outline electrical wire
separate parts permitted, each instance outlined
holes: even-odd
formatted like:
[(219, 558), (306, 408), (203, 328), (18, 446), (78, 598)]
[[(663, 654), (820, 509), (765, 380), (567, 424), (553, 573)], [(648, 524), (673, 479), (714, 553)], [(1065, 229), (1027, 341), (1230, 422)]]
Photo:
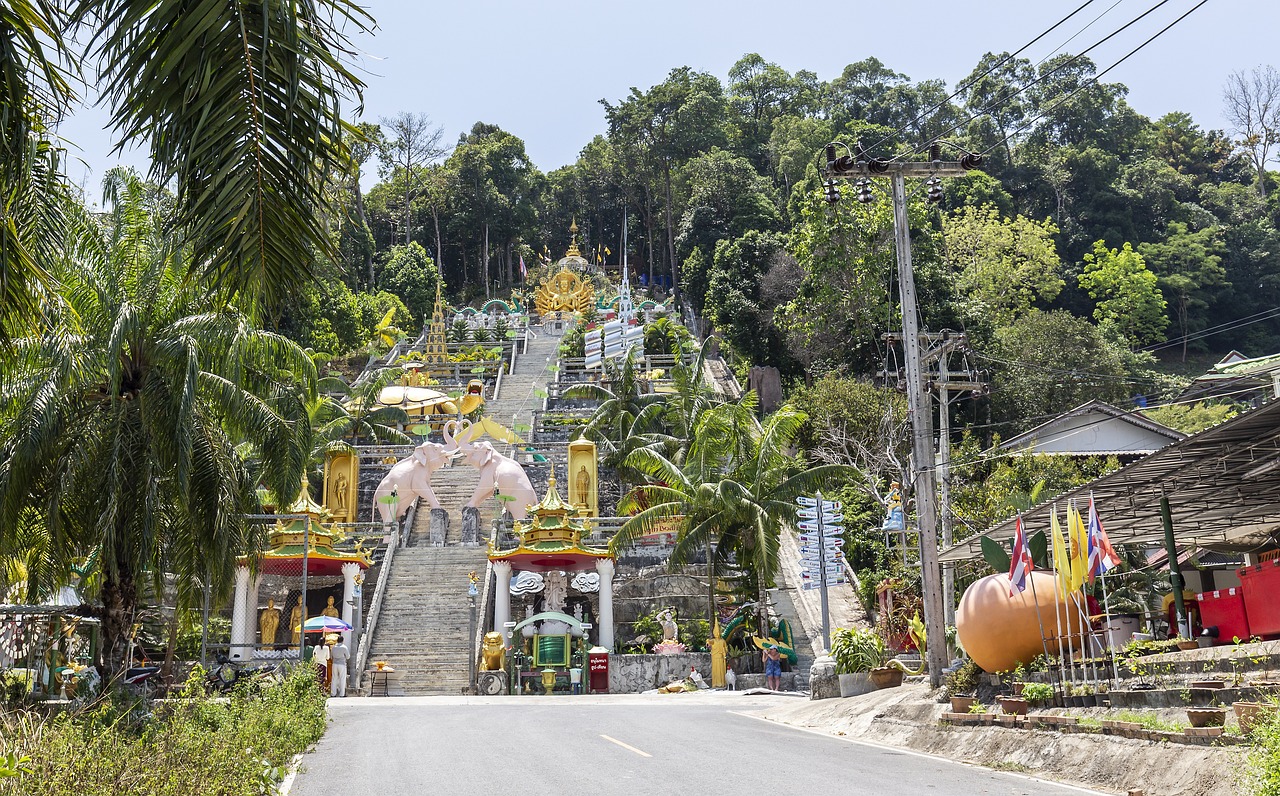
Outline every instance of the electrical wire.
[[(942, 138), (955, 132), (981, 117), (989, 114), (1015, 97), (1047, 80), (1086, 56), (1090, 52), (1096, 49), (1168, 3), (1171, 0), (1161, 0), (1157, 4), (1106, 36), (1051, 70), (1024, 85), (1016, 91), (998, 98), (965, 119), (961, 120), (927, 142), (921, 149), (925, 149), (929, 146), (942, 140)], [(1024, 124), (1002, 138), (996, 146), (1001, 145), (1014, 134), (1026, 128), (1029, 124)], [(1106, 73), (1105, 71), (1087, 81), (1069, 96), (1073, 96), (1078, 91), (1096, 81)], [(891, 158), (889, 162), (897, 161), (907, 153), (900, 153)], [(985, 154), (997, 147), (993, 146), (980, 154)], [(1033, 122), (1045, 114), (1042, 113), (1033, 118)], [(1109, 71), (1120, 62), (1105, 70)], [(1202, 0), (1201, 4), (1208, 1)]]
[(1146, 347), (1141, 350), (1152, 352), (1161, 350), (1179, 345), (1185, 342), (1190, 342), (1241, 328), (1280, 317), (1280, 307), (1261, 311), (1251, 315), (1230, 321), (1226, 321), (1206, 329), (1193, 332)]
[[(1108, 73), (1158, 38), (1209, 1), (1201, 0), (1197, 4), (1154, 34), (1146, 40), (1102, 71), (1085, 81), (1073, 91), (1061, 98), (994, 144), (979, 154), (985, 155), (1001, 146), (1013, 136), (1031, 126), (1057, 108), (1097, 82)], [(1168, 1), (1164, 0), (1156, 8)]]
[[(953, 93), (922, 112), (910, 122), (898, 128), (882, 138), (869, 148), (874, 149), (898, 135), (907, 131), (933, 113), (945, 106), (971, 86), (1011, 61), (1093, 3), (1096, 0), (1087, 0), (1074, 10), (1011, 54), (1006, 55), (980, 75), (959, 84)], [(1117, 0), (1111, 8), (1123, 1)]]

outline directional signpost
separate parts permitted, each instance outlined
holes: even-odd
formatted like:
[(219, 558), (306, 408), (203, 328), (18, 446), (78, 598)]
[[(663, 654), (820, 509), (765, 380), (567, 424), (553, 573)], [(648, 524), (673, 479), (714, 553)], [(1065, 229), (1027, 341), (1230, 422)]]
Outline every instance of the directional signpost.
[(797, 512), (800, 519), (796, 524), (801, 532), (799, 536), (801, 559), (801, 579), (803, 590), (820, 589), (823, 643), (824, 650), (829, 648), (829, 627), (828, 584), (844, 582), (841, 525), (844, 516), (839, 512), (843, 505), (836, 501), (825, 501), (820, 492), (814, 497), (802, 496), (795, 499), (800, 507)]

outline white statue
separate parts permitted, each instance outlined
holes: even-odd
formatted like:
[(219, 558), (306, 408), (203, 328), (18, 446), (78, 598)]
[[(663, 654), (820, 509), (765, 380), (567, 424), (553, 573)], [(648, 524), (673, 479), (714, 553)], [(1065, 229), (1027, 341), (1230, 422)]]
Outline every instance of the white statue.
[(663, 642), (678, 641), (678, 626), (675, 620), (673, 610), (669, 608), (659, 614), (663, 630)]
[(408, 509), (415, 497), (422, 497), (430, 508), (442, 508), (430, 485), (432, 473), (449, 461), (452, 451), (437, 443), (427, 442), (416, 447), (412, 454), (394, 465), (379, 484), (374, 494), (374, 506), (385, 524), (392, 521), (392, 506), (381, 500), (394, 494), (399, 498), (394, 508), (394, 518), (399, 519)]
[[(529, 507), (538, 504), (538, 497), (523, 467), (516, 460), (498, 453), (488, 441), (473, 442), (465, 439), (470, 423), (451, 420), (444, 425), (443, 434), (451, 453), (461, 454), (466, 462), (478, 469), (480, 476), (478, 486), (466, 506), (477, 508), (485, 501), (499, 494), (509, 498), (506, 502), (506, 510), (517, 520), (527, 520)], [(461, 440), (455, 439), (455, 433), (465, 438)]]
[(543, 610), (563, 613), (567, 597), (567, 579), (564, 571), (552, 571), (545, 574), (545, 590), (543, 600)]

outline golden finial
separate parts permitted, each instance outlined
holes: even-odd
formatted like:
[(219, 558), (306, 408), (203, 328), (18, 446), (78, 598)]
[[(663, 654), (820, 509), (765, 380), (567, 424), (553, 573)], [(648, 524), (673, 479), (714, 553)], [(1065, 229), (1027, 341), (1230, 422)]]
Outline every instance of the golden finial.
[(578, 244), (578, 228), (576, 224), (576, 216), (571, 222), (570, 230), (571, 234), (571, 243), (565, 257), (581, 257), (581, 253)]

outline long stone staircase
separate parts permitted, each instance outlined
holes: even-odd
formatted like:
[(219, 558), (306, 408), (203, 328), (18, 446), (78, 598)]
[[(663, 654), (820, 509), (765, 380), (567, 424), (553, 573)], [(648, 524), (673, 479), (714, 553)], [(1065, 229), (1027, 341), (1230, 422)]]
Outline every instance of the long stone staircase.
[[(478, 471), (463, 463), (457, 462), (432, 474), (432, 488), (441, 505), (449, 512), (450, 522), (444, 548), (429, 545), (430, 511), (421, 505), (405, 548), (396, 551), (372, 642), (369, 661), (385, 661), (397, 671), (399, 688), (407, 695), (458, 694), (467, 689), (473, 640), (469, 635), (468, 575), (472, 570), (483, 576), (487, 562), (484, 540), (501, 510), (498, 500), (486, 500), (480, 507), (481, 546), (461, 546), (461, 510), (478, 486)], [(529, 342), (526, 354), (518, 356), (515, 372), (504, 376), (498, 398), (486, 403), (486, 414), (507, 427), (529, 422), (531, 410), (542, 404), (535, 391), (546, 388), (560, 339), (541, 335)], [(484, 622), (477, 606), (477, 625)]]

